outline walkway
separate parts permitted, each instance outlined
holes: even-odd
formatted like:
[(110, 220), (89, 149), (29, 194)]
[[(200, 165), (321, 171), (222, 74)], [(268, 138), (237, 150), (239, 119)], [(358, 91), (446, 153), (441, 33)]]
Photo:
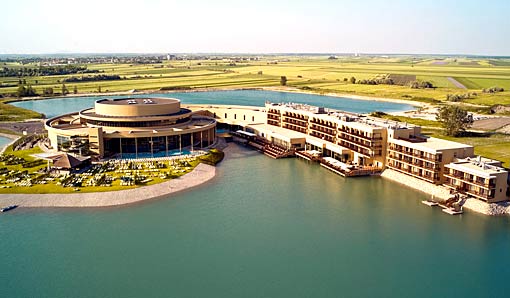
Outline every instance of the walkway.
[(216, 170), (214, 166), (203, 164), (199, 164), (193, 171), (178, 178), (169, 181), (154, 185), (124, 190), (108, 192), (84, 193), (58, 194), (0, 194), (0, 206), (17, 205), (21, 207), (102, 207), (124, 205), (164, 196), (191, 188), (199, 185), (210, 180), (215, 176)]

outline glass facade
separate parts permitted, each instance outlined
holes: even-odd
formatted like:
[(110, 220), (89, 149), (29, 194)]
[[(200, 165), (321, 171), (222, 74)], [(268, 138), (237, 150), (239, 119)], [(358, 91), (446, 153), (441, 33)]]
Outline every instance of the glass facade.
[(127, 138), (112, 138), (104, 139), (104, 145), (105, 155), (110, 156), (118, 154), (131, 154), (143, 156), (149, 154), (149, 156), (167, 156), (168, 153), (172, 151), (186, 151), (192, 149), (196, 150), (207, 147), (214, 143), (215, 133), (215, 127), (201, 132), (189, 133), (180, 135), (147, 137)]

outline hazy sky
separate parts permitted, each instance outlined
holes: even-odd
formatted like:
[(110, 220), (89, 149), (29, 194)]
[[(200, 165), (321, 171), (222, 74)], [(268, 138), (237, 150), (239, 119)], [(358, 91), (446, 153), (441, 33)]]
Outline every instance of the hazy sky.
[(306, 1), (264, 0), (241, 1), (225, 0), (137, 0), (2, 0), (0, 19), (0, 53), (18, 53), (161, 52), (232, 52), (255, 53), (304, 52), (343, 53), (347, 52), (374, 53), (420, 53), (510, 55), (510, 0), (354, 0), (350, 1), (310, 0)]

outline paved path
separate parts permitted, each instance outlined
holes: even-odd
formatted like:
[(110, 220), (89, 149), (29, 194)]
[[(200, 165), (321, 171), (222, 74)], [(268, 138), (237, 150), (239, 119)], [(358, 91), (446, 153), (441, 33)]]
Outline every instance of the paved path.
[(199, 164), (193, 171), (178, 178), (165, 182), (153, 185), (118, 191), (90, 193), (54, 194), (0, 194), (0, 206), (17, 205), (21, 207), (101, 207), (114, 206), (128, 204), (164, 196), (194, 187), (212, 179), (215, 175), (216, 167), (204, 164)]
[(467, 87), (466, 87), (461, 83), (457, 81), (457, 80), (452, 77), (447, 77), (448, 82), (449, 81), (458, 88), (463, 89), (467, 89)]

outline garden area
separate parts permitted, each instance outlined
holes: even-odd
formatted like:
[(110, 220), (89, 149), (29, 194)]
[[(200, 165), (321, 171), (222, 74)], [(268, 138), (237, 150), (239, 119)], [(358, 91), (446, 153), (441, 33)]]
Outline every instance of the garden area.
[(200, 163), (215, 165), (223, 159), (223, 152), (216, 149), (212, 149), (200, 155), (187, 155), (164, 160), (111, 160), (90, 165), (76, 172), (61, 171), (53, 169), (48, 170), (48, 162), (32, 156), (42, 151), (38, 148), (26, 150), (13, 151), (11, 145), (0, 158), (0, 193), (62, 193), (85, 192), (97, 192), (121, 190), (160, 183), (170, 179), (175, 179), (190, 172)]

